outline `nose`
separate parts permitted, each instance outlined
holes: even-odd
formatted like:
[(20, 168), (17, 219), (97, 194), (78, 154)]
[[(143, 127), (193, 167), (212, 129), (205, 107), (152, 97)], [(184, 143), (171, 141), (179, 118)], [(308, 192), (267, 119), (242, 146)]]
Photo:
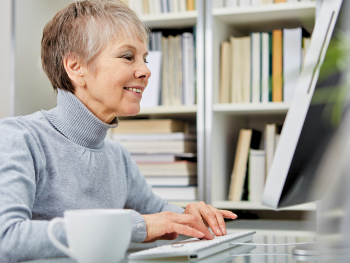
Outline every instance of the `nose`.
[(143, 79), (148, 80), (150, 78), (151, 74), (151, 72), (146, 65), (145, 62), (142, 61), (139, 66), (135, 73), (135, 77), (139, 79)]

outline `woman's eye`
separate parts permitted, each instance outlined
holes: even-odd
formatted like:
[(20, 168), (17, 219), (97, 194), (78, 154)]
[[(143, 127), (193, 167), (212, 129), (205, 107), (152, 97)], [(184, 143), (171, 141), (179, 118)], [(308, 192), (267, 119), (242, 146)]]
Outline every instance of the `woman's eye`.
[(121, 58), (124, 58), (131, 61), (133, 58), (133, 56), (124, 56)]
[(149, 63), (145, 58), (144, 61), (146, 64)]

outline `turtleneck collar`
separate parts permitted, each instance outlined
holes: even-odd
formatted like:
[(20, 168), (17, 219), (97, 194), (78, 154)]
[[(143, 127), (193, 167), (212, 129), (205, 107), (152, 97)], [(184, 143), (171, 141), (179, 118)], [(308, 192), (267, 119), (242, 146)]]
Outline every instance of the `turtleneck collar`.
[(49, 111), (42, 111), (49, 121), (55, 128), (57, 130), (67, 138), (73, 142), (84, 147), (91, 148), (97, 148), (101, 147), (106, 136), (108, 129), (117, 127), (119, 122), (117, 116), (110, 125), (103, 122), (94, 115), (74, 94), (58, 89), (57, 102), (57, 106)]

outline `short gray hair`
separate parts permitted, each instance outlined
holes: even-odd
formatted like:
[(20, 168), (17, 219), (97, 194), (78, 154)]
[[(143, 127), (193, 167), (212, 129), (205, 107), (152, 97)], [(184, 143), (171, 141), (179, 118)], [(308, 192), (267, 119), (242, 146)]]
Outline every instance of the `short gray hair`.
[(76, 54), (81, 62), (89, 68), (94, 74), (97, 70), (98, 56), (111, 40), (118, 38), (116, 37), (125, 38), (138, 39), (147, 44), (149, 36), (149, 30), (140, 20), (136, 13), (125, 4), (119, 0), (84, 0), (74, 2), (57, 13), (52, 20), (47, 23), (43, 31), (43, 36), (41, 44), (41, 55), (42, 65), (55, 90), (60, 89), (74, 93), (74, 88), (64, 68), (63, 61), (64, 57), (72, 54)]

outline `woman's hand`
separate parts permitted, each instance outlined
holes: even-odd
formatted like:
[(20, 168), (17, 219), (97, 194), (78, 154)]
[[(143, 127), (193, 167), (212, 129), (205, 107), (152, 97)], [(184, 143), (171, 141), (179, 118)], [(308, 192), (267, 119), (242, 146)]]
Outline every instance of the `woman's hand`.
[(191, 203), (186, 206), (184, 214), (192, 215), (196, 217), (199, 221), (203, 222), (206, 226), (211, 228), (215, 235), (220, 236), (227, 234), (226, 226), (223, 218), (237, 219), (237, 215), (229, 211), (223, 210), (219, 210), (211, 206), (206, 204), (202, 201), (195, 204)]
[(171, 212), (161, 212), (154, 214), (142, 215), (145, 221), (147, 229), (147, 236), (144, 242), (153, 242), (157, 240), (172, 240), (177, 238), (179, 234), (190, 236), (198, 238), (213, 239), (214, 237), (202, 220), (199, 220), (197, 216), (186, 214), (179, 214)]

